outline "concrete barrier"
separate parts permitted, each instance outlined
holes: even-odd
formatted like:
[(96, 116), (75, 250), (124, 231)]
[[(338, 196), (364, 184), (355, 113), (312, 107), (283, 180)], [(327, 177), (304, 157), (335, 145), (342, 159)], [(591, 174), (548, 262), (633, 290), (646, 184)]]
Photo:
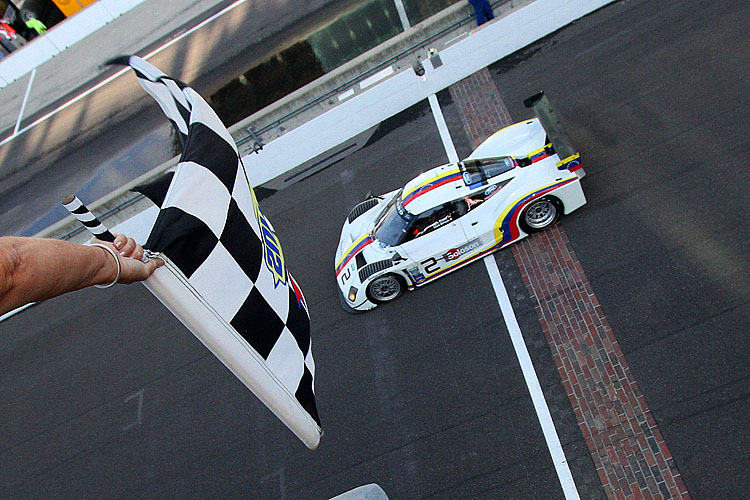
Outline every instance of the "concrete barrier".
[(435, 69), (429, 58), (424, 60), (425, 75), (419, 77), (411, 67), (405, 68), (323, 113), (265, 145), (260, 154), (249, 153), (243, 156), (243, 161), (248, 169), (251, 184), (260, 186), (287, 172), (290, 168), (322, 154), (353, 136), (363, 132), (388, 118), (485, 67), (559, 29), (614, 0), (537, 0), (509, 13), (504, 17), (475, 30), (469, 36), (439, 51), (442, 65)]
[(0, 60), (0, 77), (3, 87), (26, 74), (43, 62), (50, 59), (60, 52), (54, 44), (45, 35), (43, 37), (38, 37), (14, 52)]
[(88, 6), (79, 12), (50, 29), (43, 35), (32, 40), (26, 45), (0, 60), (0, 88), (9, 84), (96, 31), (124, 13), (140, 4), (146, 0), (101, 0)]

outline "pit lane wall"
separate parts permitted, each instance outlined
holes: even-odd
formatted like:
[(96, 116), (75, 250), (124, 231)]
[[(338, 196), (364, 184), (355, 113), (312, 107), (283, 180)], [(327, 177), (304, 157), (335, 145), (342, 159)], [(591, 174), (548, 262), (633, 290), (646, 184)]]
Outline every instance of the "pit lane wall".
[(428, 58), (421, 62), (424, 69), (424, 75), (420, 77), (411, 67), (403, 68), (379, 83), (343, 101), (328, 111), (292, 130), (266, 145), (259, 154), (248, 153), (243, 158), (253, 185), (261, 186), (289, 171), (291, 166), (299, 165), (328, 151), (355, 135), (375, 126), (385, 119), (419, 102), (464, 78), (586, 15), (612, 2), (614, 0), (538, 0), (512, 11), (501, 19), (475, 30), (467, 37), (439, 51), (440, 65), (435, 64), (436, 59)]
[[(364, 86), (357, 84), (326, 101), (313, 117), (307, 117), (294, 127), (281, 133), (265, 144), (257, 155), (247, 146), (242, 154), (252, 185), (276, 188), (282, 176), (311, 162), (353, 137), (363, 133), (390, 117), (472, 74), (615, 0), (537, 0), (515, 8), (512, 1), (505, 15), (440, 48), (438, 54), (441, 64), (436, 64), (436, 59), (425, 56), (421, 61), (425, 73), (419, 77), (410, 64), (395, 63), (380, 81)], [(150, 177), (157, 176), (177, 162), (176, 158), (120, 190), (89, 206), (108, 226), (113, 227), (126, 221), (119, 229), (135, 236), (147, 234), (155, 216), (155, 210), (145, 210), (151, 205), (145, 199), (135, 200), (128, 189)], [(38, 236), (70, 239), (74, 241), (88, 239), (84, 233), (70, 234), (78, 223), (71, 217), (41, 232)], [(246, 135), (245, 127), (260, 120), (262, 111), (231, 128), (234, 139)], [(299, 97), (293, 94), (286, 99)]]
[(37, 37), (23, 47), (0, 60), (0, 89), (21, 77), (68, 48), (96, 31), (126, 12), (147, 0), (98, 0), (62, 22), (48, 30), (43, 36)]

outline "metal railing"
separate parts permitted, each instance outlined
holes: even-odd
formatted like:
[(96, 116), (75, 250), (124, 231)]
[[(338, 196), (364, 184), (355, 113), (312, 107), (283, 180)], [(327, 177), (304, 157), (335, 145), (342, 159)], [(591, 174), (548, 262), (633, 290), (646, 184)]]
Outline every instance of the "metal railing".
[[(343, 92), (361, 81), (398, 61), (402, 60), (424, 48), (429, 44), (447, 33), (457, 29), (469, 22), (474, 20), (474, 14), (467, 14), (458, 20), (391, 56), (383, 61), (352, 77), (328, 91), (283, 115), (270, 123), (247, 134), (237, 140), (237, 145), (241, 146), (252, 139), (281, 126), (285, 122), (309, 110), (333, 96)], [(509, 0), (498, 0), (491, 5), (493, 6), (505, 3)]]

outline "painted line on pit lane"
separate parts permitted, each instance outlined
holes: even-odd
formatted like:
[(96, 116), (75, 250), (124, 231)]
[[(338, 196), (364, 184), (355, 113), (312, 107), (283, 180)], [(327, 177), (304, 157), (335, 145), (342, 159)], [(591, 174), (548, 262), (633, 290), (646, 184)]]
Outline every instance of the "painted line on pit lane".
[[(4, 145), (24, 133), (28, 131), (101, 88), (130, 70), (130, 67), (125, 67), (96, 85), (73, 98), (23, 128), (19, 130), (18, 127), (21, 119), (19, 116), (19, 121), (13, 134), (0, 142), (0, 146)], [(200, 23), (142, 57), (146, 61), (201, 28), (246, 2), (248, 0), (238, 0)]]
[[(507, 328), (529, 392), (549, 451), (566, 500), (581, 500), (553, 421), (519, 326), (496, 262), (491, 253), (483, 259)], [(431, 94), (428, 99), (447, 155), (451, 162), (458, 161), (458, 156), (438, 101), (435, 94)]]
[(436, 94), (432, 94), (427, 97), (438, 128), (439, 133), (448, 157), (449, 162), (454, 163), (460, 160), (451, 137), (445, 120), (437, 98)]
[(14, 136), (18, 134), (23, 115), (24, 115), (33, 83), (36, 75), (37, 68), (33, 68), (31, 72), (27, 86), (22, 102), (18, 117), (15, 126), (13, 134)]

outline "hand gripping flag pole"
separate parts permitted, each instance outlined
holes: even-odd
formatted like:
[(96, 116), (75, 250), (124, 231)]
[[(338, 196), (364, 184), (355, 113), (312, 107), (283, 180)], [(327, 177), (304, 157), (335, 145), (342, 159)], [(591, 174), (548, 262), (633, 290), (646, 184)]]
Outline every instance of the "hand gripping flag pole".
[[(232, 326), (223, 321), (216, 311), (185, 278), (178, 267), (164, 255), (144, 249), (144, 260), (158, 256), (165, 260), (165, 268), (170, 272), (156, 272), (144, 284), (208, 349), (222, 361), (227, 368), (249, 388), (311, 449), (315, 449), (322, 434), (317, 422), (311, 426), (308, 415), (301, 415), (299, 405), (293, 395), (287, 391), (277, 392), (280, 380), (268, 370), (263, 361), (236, 333)], [(69, 195), (62, 202), (63, 206), (75, 216), (94, 237), (103, 241), (114, 242), (114, 236), (100, 220), (74, 195)], [(246, 357), (249, 353), (254, 356), (250, 363)]]
[(166, 261), (144, 284), (169, 310), (309, 448), (316, 449), (322, 434), (314, 396), (315, 365), (312, 357), (309, 314), (301, 290), (288, 271), (275, 230), (260, 208), (233, 140), (214, 111), (193, 89), (165, 75), (155, 67), (135, 56), (128, 56), (110, 62), (128, 65), (134, 70), (140, 84), (158, 103), (177, 131), (184, 150), (170, 182), (148, 196), (160, 209), (145, 247)]
[[(65, 197), (61, 203), (89, 232), (92, 236), (102, 241), (110, 242), (114, 242), (115, 236), (109, 230), (88, 208), (77, 196), (71, 194)], [(141, 261), (146, 262), (159, 255), (146, 249), (144, 249)]]

